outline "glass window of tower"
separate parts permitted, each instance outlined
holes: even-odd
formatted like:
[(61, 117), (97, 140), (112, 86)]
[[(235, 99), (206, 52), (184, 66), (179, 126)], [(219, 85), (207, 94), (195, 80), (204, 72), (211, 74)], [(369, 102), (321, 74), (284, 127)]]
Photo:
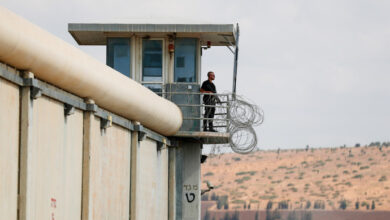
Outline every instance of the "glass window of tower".
[(111, 67), (121, 73), (129, 77), (130, 77), (130, 62), (130, 39), (128, 38), (108, 38), (107, 43), (107, 65)]
[(174, 68), (174, 82), (196, 82), (196, 71), (197, 67), (196, 63), (197, 47), (197, 39), (191, 38), (177, 38), (175, 41), (175, 56), (174, 63), (175, 61)]

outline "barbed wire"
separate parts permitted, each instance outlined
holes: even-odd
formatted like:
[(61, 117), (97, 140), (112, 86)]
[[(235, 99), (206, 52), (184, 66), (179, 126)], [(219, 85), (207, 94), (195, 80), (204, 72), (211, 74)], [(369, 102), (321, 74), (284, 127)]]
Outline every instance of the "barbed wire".
[(236, 95), (236, 98), (231, 101), (230, 102), (229, 114), (228, 116), (230, 120), (231, 124), (232, 124), (236, 127), (242, 127), (257, 126), (263, 123), (264, 117), (264, 113), (262, 109), (258, 106), (247, 100), (242, 96), (240, 96)]
[(255, 131), (253, 127), (261, 125), (264, 121), (264, 112), (260, 107), (248, 100), (242, 96), (236, 96), (237, 97), (229, 99), (229, 111), (227, 112), (227, 116), (229, 120), (229, 125), (228, 130), (230, 134), (229, 143), (226, 145), (217, 144), (212, 146), (210, 153), (215, 155), (223, 152), (223, 148), (227, 146), (231, 148), (235, 153), (243, 154), (247, 154), (253, 151), (257, 147), (258, 139)]

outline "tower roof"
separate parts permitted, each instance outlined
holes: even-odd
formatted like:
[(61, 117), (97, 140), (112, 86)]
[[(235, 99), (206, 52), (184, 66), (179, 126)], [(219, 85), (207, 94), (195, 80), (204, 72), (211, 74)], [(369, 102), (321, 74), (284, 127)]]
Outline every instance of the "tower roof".
[(112, 24), (104, 23), (70, 23), (68, 26), (68, 30), (79, 45), (106, 45), (107, 41), (107, 37), (130, 37), (134, 35), (148, 37), (164, 37), (168, 35), (179, 37), (193, 37), (200, 38), (202, 45), (207, 45), (207, 41), (210, 41), (212, 46), (228, 46), (235, 45), (236, 27), (232, 24), (126, 24), (110, 23)]

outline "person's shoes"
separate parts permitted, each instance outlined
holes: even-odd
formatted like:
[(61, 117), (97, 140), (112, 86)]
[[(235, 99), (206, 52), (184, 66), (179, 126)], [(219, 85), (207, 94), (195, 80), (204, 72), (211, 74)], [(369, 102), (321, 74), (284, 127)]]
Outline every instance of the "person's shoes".
[(218, 132), (218, 131), (213, 129), (212, 127), (210, 130), (209, 128), (209, 132)]
[(204, 130), (202, 131), (208, 131), (207, 127), (206, 127), (202, 129)]

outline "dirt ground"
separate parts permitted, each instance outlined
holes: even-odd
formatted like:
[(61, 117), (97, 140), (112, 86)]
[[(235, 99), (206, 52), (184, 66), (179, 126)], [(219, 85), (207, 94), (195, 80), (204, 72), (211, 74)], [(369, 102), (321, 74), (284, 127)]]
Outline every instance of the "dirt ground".
[[(323, 204), (325, 210), (335, 210), (340, 209), (340, 201), (346, 200), (347, 210), (355, 210), (358, 202), (359, 210), (371, 210), (373, 201), (375, 210), (390, 210), (390, 148), (382, 147), (360, 147), (342, 148), (333, 148), (269, 151), (259, 151), (246, 155), (241, 155), (232, 153), (214, 156), (210, 156), (202, 166), (202, 189), (206, 187), (205, 181), (209, 181), (216, 188), (208, 193), (208, 200), (214, 194), (219, 196), (228, 195), (228, 210), (264, 210), (269, 200), (274, 203), (274, 209), (282, 201), (287, 201), (289, 210), (305, 208), (310, 200), (310, 209), (313, 209), (314, 204)], [(208, 210), (216, 210), (217, 206), (211, 206)]]

